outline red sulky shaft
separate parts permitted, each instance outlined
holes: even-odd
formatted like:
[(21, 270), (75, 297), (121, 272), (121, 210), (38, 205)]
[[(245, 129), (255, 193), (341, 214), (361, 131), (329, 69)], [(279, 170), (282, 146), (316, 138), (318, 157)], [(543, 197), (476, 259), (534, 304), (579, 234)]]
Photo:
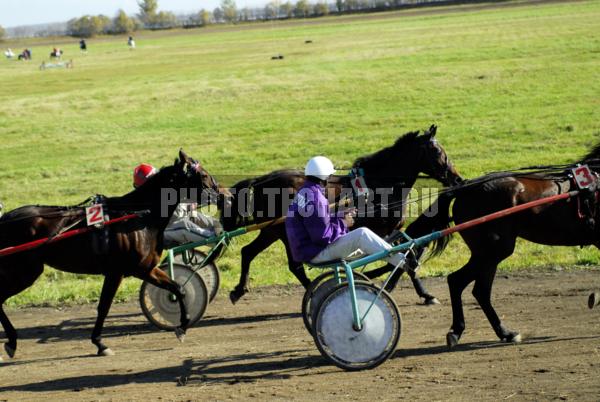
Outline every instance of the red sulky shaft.
[(525, 210), (533, 208), (537, 206), (551, 203), (559, 200), (571, 198), (579, 194), (579, 190), (575, 190), (570, 192), (543, 198), (503, 210), (474, 219), (468, 221), (454, 226), (450, 228), (441, 231), (443, 237), (456, 232), (459, 232), (474, 226), (479, 225), (494, 220), (519, 212)]
[[(71, 230), (51, 238), (47, 237), (16, 246), (8, 247), (0, 250), (0, 257), (10, 255), (19, 252), (25, 251), (47, 244), (51, 243), (84, 233), (94, 229), (94, 227), (87, 227), (83, 228)], [(105, 226), (134, 218), (140, 216), (137, 214), (131, 214), (121, 217), (112, 219), (103, 223)]]

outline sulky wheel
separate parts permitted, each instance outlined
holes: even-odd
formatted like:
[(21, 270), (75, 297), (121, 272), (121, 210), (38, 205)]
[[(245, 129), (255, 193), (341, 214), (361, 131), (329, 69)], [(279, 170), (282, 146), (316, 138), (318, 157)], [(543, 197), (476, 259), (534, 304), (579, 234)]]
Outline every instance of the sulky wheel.
[[(318, 276), (313, 280), (303, 296), (302, 305), (302, 314), (304, 324), (308, 332), (312, 334), (312, 325), (318, 307), (326, 294), (338, 284), (335, 278), (333, 271), (329, 271)], [(370, 279), (360, 272), (355, 272), (353, 273), (355, 280), (363, 280), (370, 283)], [(346, 277), (345, 272), (340, 272), (340, 277), (343, 282)]]
[[(178, 303), (169, 291), (159, 288), (145, 281), (141, 285), (139, 298), (141, 307), (143, 313), (150, 322), (157, 327), (164, 330), (173, 330), (180, 326), (180, 309)], [(203, 315), (206, 309), (208, 302), (208, 295), (206, 286), (201, 276), (196, 274), (189, 266), (173, 263), (175, 281), (180, 284), (187, 282), (183, 287), (185, 294), (185, 302), (190, 318), (189, 326), (194, 325)]]
[[(203, 278), (208, 291), (209, 297), (209, 302), (213, 301), (217, 294), (220, 286), (220, 274), (215, 261), (214, 260), (195, 272)], [(193, 253), (192, 261), (196, 262), (202, 262), (207, 255), (198, 250), (188, 250)], [(173, 262), (184, 265), (183, 254), (176, 254)], [(167, 260), (161, 265), (161, 269), (166, 270)]]
[[(378, 297), (363, 321), (361, 331), (356, 331), (353, 327), (353, 317), (349, 289), (347, 283), (342, 283), (331, 290), (318, 309), (314, 323), (314, 329), (313, 334), (315, 342), (322, 355), (337, 366), (346, 370), (354, 370), (371, 369), (382, 363), (394, 352), (401, 334), (401, 318), (397, 306), (389, 294), (384, 291)], [(356, 281), (355, 287), (360, 316), (362, 317), (379, 291), (375, 285), (361, 281)]]

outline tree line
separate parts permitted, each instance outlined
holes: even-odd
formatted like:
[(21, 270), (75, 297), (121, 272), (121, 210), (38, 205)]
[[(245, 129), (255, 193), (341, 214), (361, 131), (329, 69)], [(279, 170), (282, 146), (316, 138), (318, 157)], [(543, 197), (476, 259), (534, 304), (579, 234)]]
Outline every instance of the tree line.
[(278, 20), (279, 19), (306, 18), (319, 17), (334, 13), (339, 14), (372, 11), (380, 11), (421, 4), (433, 3), (456, 2), (455, 0), (337, 0), (332, 4), (324, 0), (317, 0), (313, 2), (306, 0), (291, 1), (273, 0), (261, 8), (237, 7), (235, 0), (222, 0), (220, 6), (212, 10), (203, 9), (198, 12), (184, 15), (177, 15), (168, 11), (158, 11), (158, 0), (138, 0), (139, 12), (136, 16), (128, 16), (123, 10), (119, 10), (115, 17), (111, 19), (105, 16), (86, 16), (68, 21), (66, 34), (77, 37), (88, 37), (100, 34), (119, 34), (128, 33), (141, 29), (167, 29), (179, 27), (191, 28), (226, 23), (233, 24), (241, 22)]
[[(176, 15), (170, 11), (158, 11), (158, 0), (138, 0), (139, 12), (132, 16), (126, 14), (121, 8), (113, 18), (103, 15), (87, 15), (69, 20), (66, 25), (66, 35), (85, 38), (97, 35), (126, 34), (142, 29), (168, 29), (180, 27), (186, 28), (207, 26), (212, 24), (237, 23), (244, 22), (299, 18), (311, 18), (323, 16), (330, 14), (342, 14), (359, 12), (382, 11), (410, 6), (434, 3), (449, 3), (470, 2), (466, 0), (328, 0), (313, 0), (298, 0), (294, 2), (290, 0), (272, 0), (263, 7), (257, 8), (238, 8), (234, 0), (222, 0), (220, 6), (212, 10), (203, 9), (198, 12), (182, 15)], [(6, 33), (0, 25), (0, 41)]]

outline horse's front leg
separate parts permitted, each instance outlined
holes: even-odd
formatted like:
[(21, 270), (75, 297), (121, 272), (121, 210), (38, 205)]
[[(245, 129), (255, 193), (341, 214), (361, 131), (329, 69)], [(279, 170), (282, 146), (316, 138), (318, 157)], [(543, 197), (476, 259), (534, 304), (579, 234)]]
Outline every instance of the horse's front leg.
[(115, 295), (121, 283), (123, 276), (119, 274), (110, 274), (105, 276), (105, 277), (98, 306), (98, 313), (97, 318), (91, 337), (92, 343), (97, 346), (98, 350), (97, 354), (100, 356), (110, 356), (115, 354), (112, 350), (102, 343), (101, 335), (105, 319), (107, 317)]
[(180, 307), (180, 326), (174, 330), (179, 341), (183, 342), (190, 321), (190, 317), (187, 311), (184, 300), (185, 294), (184, 289), (176, 282), (169, 277), (166, 272), (157, 267), (154, 267), (147, 276), (139, 278), (145, 280), (153, 285), (170, 292), (175, 295)]

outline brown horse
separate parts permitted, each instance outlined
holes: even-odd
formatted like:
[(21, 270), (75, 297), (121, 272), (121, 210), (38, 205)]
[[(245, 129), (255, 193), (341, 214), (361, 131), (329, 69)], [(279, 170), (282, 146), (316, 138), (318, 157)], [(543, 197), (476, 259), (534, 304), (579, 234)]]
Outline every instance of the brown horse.
[[(98, 314), (91, 338), (93, 344), (97, 346), (99, 355), (109, 355), (114, 353), (102, 343), (101, 334), (104, 321), (108, 313), (115, 294), (124, 276), (134, 276), (173, 293), (178, 300), (181, 310), (181, 325), (176, 331), (178, 338), (182, 339), (189, 321), (180, 286), (157, 267), (163, 248), (163, 232), (178, 202), (182, 189), (205, 189), (213, 194), (218, 191), (218, 184), (199, 164), (180, 151), (179, 159), (172, 166), (164, 167), (143, 185), (124, 196), (105, 199), (104, 207), (112, 219), (138, 211), (145, 211), (139, 217), (52, 243), (45, 244), (34, 249), (0, 257), (0, 320), (8, 340), (4, 347), (10, 357), (14, 356), (17, 346), (17, 333), (2, 308), (4, 301), (28, 288), (41, 275), (46, 264), (63, 271), (81, 274), (96, 274), (105, 276), (98, 307)], [(27, 243), (42, 238), (53, 237), (67, 230), (84, 227), (86, 223), (85, 212), (82, 207), (24, 206), (7, 213), (0, 218), (0, 249)]]
[[(364, 208), (356, 220), (356, 227), (366, 226), (382, 236), (386, 236), (403, 225), (406, 214), (406, 199), (420, 172), (430, 176), (446, 185), (454, 185), (462, 180), (449, 160), (444, 150), (435, 139), (437, 127), (432, 125), (429, 130), (420, 136), (418, 131), (408, 133), (400, 137), (393, 145), (370, 155), (359, 158), (354, 162), (353, 167), (363, 169), (366, 185), (372, 190), (384, 188), (391, 191), (385, 194), (372, 191), (371, 207)], [(258, 223), (282, 216), (286, 213), (291, 197), (302, 185), (305, 179), (303, 172), (291, 170), (281, 170), (251, 179), (244, 180), (234, 185), (231, 190), (233, 194), (232, 204), (233, 210), (223, 214), (224, 230), (229, 230), (252, 223)], [(230, 294), (230, 298), (233, 303), (237, 302), (248, 290), (247, 286), (250, 264), (254, 258), (277, 240), (282, 240), (287, 254), (289, 269), (305, 288), (310, 284), (302, 263), (293, 261), (284, 225), (280, 224), (262, 229), (256, 239), (241, 249), (241, 274), (239, 283)], [(351, 189), (350, 176), (337, 176), (328, 183), (328, 187), (336, 192)], [(417, 293), (427, 301), (434, 301), (434, 297), (428, 294), (414, 273), (409, 271)], [(376, 273), (389, 272), (389, 266)], [(247, 201), (250, 193), (252, 202)]]
[[(462, 291), (474, 280), (473, 294), (498, 337), (505, 342), (519, 342), (522, 336), (516, 331), (508, 330), (502, 323), (492, 305), (491, 298), (492, 287), (498, 264), (513, 254), (517, 237), (541, 244), (570, 246), (599, 245), (600, 225), (595, 221), (598, 209), (597, 192), (583, 192), (575, 200), (561, 201), (537, 207), (465, 230), (459, 233), (471, 251), (471, 257), (465, 266), (447, 276), (453, 312), (453, 322), (447, 337), (447, 344), (450, 348), (456, 345), (465, 329), (465, 324), (462, 303)], [(412, 225), (414, 229), (422, 234), (447, 228), (452, 220), (449, 215), (450, 205), (453, 200), (452, 215), (455, 224), (542, 198), (569, 191), (572, 185), (564, 166), (551, 172), (493, 174), (464, 182), (447, 194), (442, 194), (436, 201), (437, 216), (420, 216)], [(600, 143), (580, 163), (589, 165), (593, 171), (600, 171)], [(443, 238), (434, 243), (434, 255), (444, 250), (449, 239)]]

